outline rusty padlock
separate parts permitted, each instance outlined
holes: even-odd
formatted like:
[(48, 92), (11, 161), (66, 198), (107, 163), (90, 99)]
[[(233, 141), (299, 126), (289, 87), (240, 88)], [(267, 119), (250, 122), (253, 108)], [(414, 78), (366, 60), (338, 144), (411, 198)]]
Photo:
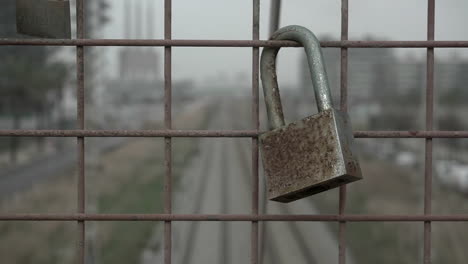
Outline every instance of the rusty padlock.
[(16, 21), (18, 33), (43, 38), (60, 38), (67, 39), (71, 38), (70, 4), (69, 0), (16, 0)]
[(270, 130), (260, 136), (262, 159), (265, 173), (267, 177), (267, 191), (269, 200), (287, 203), (305, 197), (348, 183), (362, 179), (361, 171), (357, 157), (353, 149), (353, 136), (350, 121), (346, 113), (333, 108), (327, 75), (319, 42), (313, 33), (304, 27), (294, 25), (279, 29), (270, 39), (275, 40), (291, 40), (296, 41), (303, 45), (306, 52), (319, 113), (290, 124), (285, 125), (276, 74), (276, 57), (280, 48), (274, 47), (264, 47), (261, 57), (260, 70)]

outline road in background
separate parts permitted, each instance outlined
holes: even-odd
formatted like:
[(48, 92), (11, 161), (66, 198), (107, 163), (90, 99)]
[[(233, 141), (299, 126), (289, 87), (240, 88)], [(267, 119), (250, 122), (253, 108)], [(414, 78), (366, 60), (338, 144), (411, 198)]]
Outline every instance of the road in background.
[[(71, 169), (75, 167), (77, 159), (77, 151), (75, 146), (68, 146), (65, 150), (56, 153), (40, 156), (32, 161), (18, 166), (4, 169), (0, 171), (0, 199), (8, 198), (16, 193), (24, 191), (36, 184), (47, 180), (68, 169)], [(92, 142), (92, 147), (95, 152), (101, 154), (112, 150), (118, 147), (124, 143), (127, 140), (123, 138), (110, 138), (106, 140), (98, 140), (91, 138), (86, 139), (86, 143)]]

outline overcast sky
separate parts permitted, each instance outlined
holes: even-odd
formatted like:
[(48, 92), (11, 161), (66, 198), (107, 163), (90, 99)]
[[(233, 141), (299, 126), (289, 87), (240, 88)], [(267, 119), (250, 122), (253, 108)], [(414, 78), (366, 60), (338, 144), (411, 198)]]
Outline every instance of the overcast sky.
[[(252, 39), (252, 0), (173, 0), (173, 39)], [(390, 40), (426, 40), (427, 0), (349, 0), (349, 39), (359, 40), (367, 36), (373, 36), (379, 39)], [(237, 78), (242, 75), (250, 76), (251, 66), (251, 48), (197, 48), (175, 47), (173, 51), (173, 79), (195, 79), (200, 85), (216, 76), (225, 76), (230, 80), (239, 79), (240, 85), (250, 85), (250, 78)], [(295, 24), (307, 27), (319, 36), (328, 35), (333, 39), (338, 40), (340, 35), (340, 0), (283, 0), (280, 26)], [(436, 2), (436, 40), (467, 40), (468, 0), (444, 0)], [(148, 0), (111, 0), (109, 14), (112, 20), (99, 38), (124, 38), (124, 1), (131, 1), (134, 7), (139, 4), (145, 8), (141, 23), (148, 14), (147, 4)], [(279, 73), (280, 83), (295, 84), (298, 76), (298, 57), (303, 55), (301, 50), (294, 48), (281, 50), (279, 61)], [(163, 0), (155, 0), (154, 12), (154, 37), (163, 38)], [(261, 0), (261, 39), (268, 39), (270, 0)], [(413, 51), (419, 56), (424, 57), (424, 49), (398, 49), (399, 55)], [(436, 50), (436, 58), (446, 57), (453, 49)], [(119, 48), (113, 48), (108, 60), (114, 64), (115, 52)], [(163, 62), (163, 48), (157, 48), (160, 52), (161, 66)], [(459, 54), (466, 55), (466, 50), (458, 49)], [(146, 32), (145, 24), (142, 32)]]

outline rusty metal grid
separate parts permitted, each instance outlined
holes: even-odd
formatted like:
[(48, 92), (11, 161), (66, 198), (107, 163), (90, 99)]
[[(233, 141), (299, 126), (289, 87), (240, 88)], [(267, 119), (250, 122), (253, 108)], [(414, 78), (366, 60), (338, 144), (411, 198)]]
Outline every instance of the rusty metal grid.
[[(424, 207), (424, 214), (402, 215), (357, 215), (345, 214), (346, 200), (346, 186), (340, 188), (337, 215), (313, 215), (259, 214), (259, 162), (258, 137), (261, 133), (259, 118), (259, 47), (298, 47), (297, 43), (289, 41), (275, 41), (259, 40), (259, 26), (260, 0), (253, 0), (252, 29), (252, 40), (172, 40), (172, 0), (164, 0), (164, 40), (92, 39), (86, 39), (84, 32), (84, 0), (77, 0), (76, 12), (77, 38), (72, 40), (18, 39), (0, 39), (0, 46), (19, 45), (76, 46), (77, 67), (77, 130), (0, 130), (0, 136), (37, 137), (76, 137), (78, 156), (77, 212), (73, 214), (0, 214), (0, 221), (76, 221), (78, 225), (78, 257), (81, 264), (85, 264), (85, 221), (164, 221), (164, 263), (170, 264), (172, 252), (171, 245), (172, 232), (171, 228), (174, 221), (242, 221), (251, 222), (251, 242), (250, 263), (259, 263), (259, 233), (258, 222), (263, 221), (322, 221), (339, 223), (339, 264), (345, 264), (346, 242), (345, 231), (347, 222), (424, 222), (424, 240), (423, 263), (431, 263), (431, 222), (444, 221), (468, 221), (468, 214), (436, 215), (431, 214), (433, 138), (468, 138), (468, 131), (433, 131), (434, 101), (433, 95), (434, 87), (434, 48), (468, 48), (468, 41), (434, 41), (435, 0), (428, 0), (427, 19), (427, 41), (348, 41), (348, 0), (342, 0), (341, 15), (341, 40), (321, 42), (322, 47), (339, 48), (341, 52), (340, 106), (343, 111), (347, 111), (348, 48), (427, 48), (426, 125), (423, 131), (354, 131), (356, 138), (425, 138)], [(84, 94), (84, 50), (86, 46), (164, 46), (164, 113), (164, 130), (86, 130), (84, 120), (85, 115)], [(251, 130), (172, 130), (172, 96), (172, 48), (177, 46), (206, 47), (252, 47), (252, 100), (251, 104), (252, 126)], [(85, 148), (84, 141), (85, 137), (163, 137), (165, 144), (164, 214), (87, 214), (85, 208), (85, 181), (84, 158)], [(252, 167), (251, 214), (172, 214), (172, 137), (247, 137), (252, 139), (251, 150)]]

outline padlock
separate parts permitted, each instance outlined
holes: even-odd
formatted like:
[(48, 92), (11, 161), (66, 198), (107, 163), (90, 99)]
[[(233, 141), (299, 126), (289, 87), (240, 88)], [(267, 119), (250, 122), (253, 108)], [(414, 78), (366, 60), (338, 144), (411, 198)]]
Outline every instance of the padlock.
[(333, 107), (330, 90), (322, 54), (319, 42), (313, 33), (304, 27), (294, 25), (282, 28), (273, 34), (270, 40), (291, 40), (296, 41), (304, 46), (307, 57), (319, 113), (290, 124), (285, 125), (276, 74), (276, 57), (280, 47), (265, 47), (262, 52), (260, 66), (261, 76), (270, 130), (260, 135), (260, 147), (264, 169), (267, 179), (267, 193), (270, 200), (287, 203), (305, 197), (358, 180), (362, 179), (361, 171), (356, 153), (353, 146), (353, 135), (350, 121), (347, 114)]
[(22, 34), (44, 38), (58, 38), (67, 39), (71, 38), (70, 4), (69, 0), (16, 0), (16, 16), (17, 32)]

